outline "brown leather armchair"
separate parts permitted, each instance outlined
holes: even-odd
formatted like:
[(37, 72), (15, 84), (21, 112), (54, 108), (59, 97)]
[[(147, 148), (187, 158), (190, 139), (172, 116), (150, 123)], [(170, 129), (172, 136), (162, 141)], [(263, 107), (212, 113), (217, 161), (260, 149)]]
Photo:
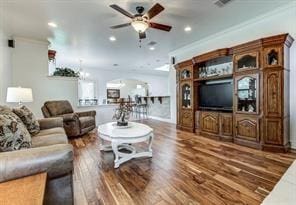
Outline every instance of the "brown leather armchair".
[(61, 117), (63, 118), (64, 128), (68, 137), (73, 137), (80, 136), (87, 133), (92, 130), (96, 127), (95, 117), (96, 115), (96, 111), (76, 112), (74, 113), (73, 109), (69, 101), (47, 101), (41, 109), (43, 114), (45, 118), (56, 117)]

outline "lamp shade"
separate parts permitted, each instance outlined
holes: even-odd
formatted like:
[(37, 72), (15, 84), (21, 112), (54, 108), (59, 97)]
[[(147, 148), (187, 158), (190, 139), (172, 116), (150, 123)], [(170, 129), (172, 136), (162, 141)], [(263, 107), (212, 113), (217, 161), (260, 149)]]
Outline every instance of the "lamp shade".
[(12, 87), (11, 87), (10, 86), (7, 90), (7, 96), (6, 101), (9, 102), (15, 102), (19, 103), (26, 102), (31, 102), (33, 101), (32, 90), (31, 88)]

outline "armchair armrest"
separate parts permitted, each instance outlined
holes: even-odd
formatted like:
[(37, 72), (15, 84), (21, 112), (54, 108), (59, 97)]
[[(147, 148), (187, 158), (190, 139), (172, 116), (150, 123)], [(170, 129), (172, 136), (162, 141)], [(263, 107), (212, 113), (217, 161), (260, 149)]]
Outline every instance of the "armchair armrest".
[(59, 127), (63, 127), (63, 118), (59, 117), (54, 117), (56, 118), (48, 118), (40, 119), (38, 120), (40, 127), (41, 130), (54, 128)]
[(90, 116), (95, 117), (96, 115), (96, 111), (94, 110), (90, 111), (80, 112), (75, 112), (77, 113), (79, 117), (86, 117)]
[(75, 113), (70, 113), (68, 114), (64, 114), (60, 116), (62, 117), (64, 122), (78, 121), (79, 120), (79, 116)]
[(54, 145), (42, 147), (32, 148), (15, 151), (8, 152), (4, 152), (0, 153), (0, 182), (6, 181), (36, 174), (43, 172), (47, 172), (48, 177), (51, 178), (59, 177), (72, 172), (73, 168), (73, 149), (72, 145), (68, 144), (60, 144), (58, 145)]

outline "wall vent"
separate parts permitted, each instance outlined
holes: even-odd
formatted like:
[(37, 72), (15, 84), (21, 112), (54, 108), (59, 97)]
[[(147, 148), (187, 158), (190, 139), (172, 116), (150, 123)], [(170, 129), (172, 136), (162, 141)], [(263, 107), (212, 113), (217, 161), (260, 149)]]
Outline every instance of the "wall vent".
[(234, 0), (215, 0), (214, 3), (216, 5), (219, 7), (223, 7), (224, 6), (230, 2)]

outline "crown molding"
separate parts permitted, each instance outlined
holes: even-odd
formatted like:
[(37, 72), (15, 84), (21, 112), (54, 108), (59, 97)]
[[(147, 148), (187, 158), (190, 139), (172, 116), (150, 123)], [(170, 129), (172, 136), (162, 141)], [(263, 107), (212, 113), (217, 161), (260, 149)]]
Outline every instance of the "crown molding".
[(214, 39), (222, 36), (237, 30), (239, 30), (247, 26), (253, 25), (265, 19), (270, 17), (274, 17), (275, 15), (279, 15), (283, 13), (287, 13), (288, 10), (292, 10), (295, 9), (296, 11), (296, 1), (292, 1), (292, 2), (261, 15), (260, 15), (249, 20), (243, 22), (234, 26), (228, 28), (216, 33), (196, 41), (187, 45), (174, 50), (170, 52), (169, 51), (169, 56), (176, 56), (197, 47)]

